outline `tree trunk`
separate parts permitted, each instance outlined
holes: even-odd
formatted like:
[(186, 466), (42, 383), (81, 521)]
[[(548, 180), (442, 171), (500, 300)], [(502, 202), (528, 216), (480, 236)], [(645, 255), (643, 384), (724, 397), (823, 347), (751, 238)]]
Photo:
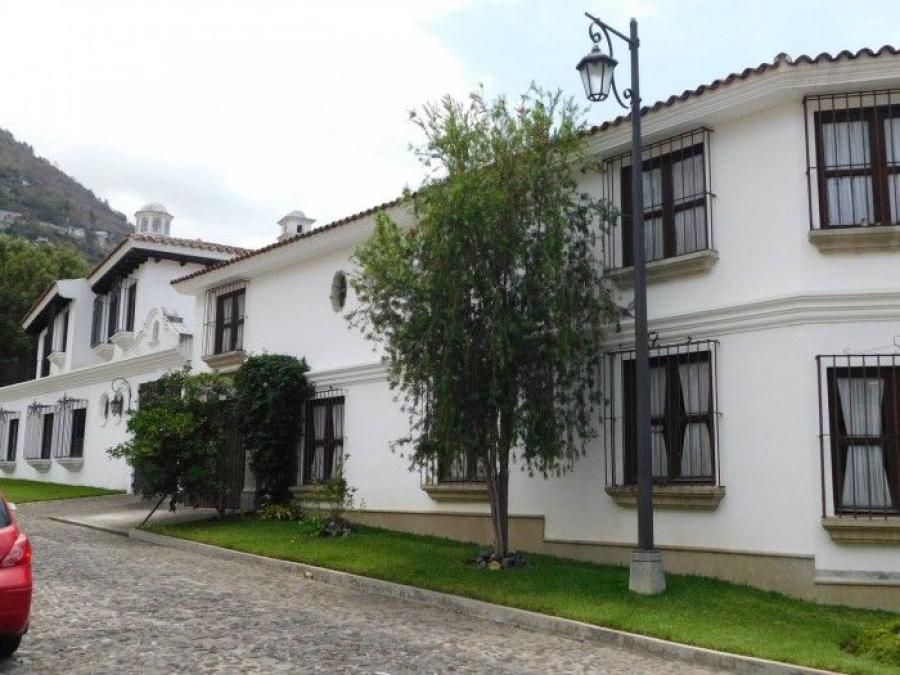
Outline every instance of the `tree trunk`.
[(491, 510), (491, 516), (494, 539), (494, 551), (497, 557), (504, 557), (508, 552), (508, 485), (509, 481), (508, 452), (500, 452), (498, 457), (499, 461), (491, 462), (488, 472), (488, 491)]

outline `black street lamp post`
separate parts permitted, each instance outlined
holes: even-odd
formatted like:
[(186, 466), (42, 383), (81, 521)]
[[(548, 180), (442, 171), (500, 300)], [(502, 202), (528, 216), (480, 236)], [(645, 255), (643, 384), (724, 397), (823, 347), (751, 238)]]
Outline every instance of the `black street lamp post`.
[[(589, 34), (594, 44), (591, 51), (577, 65), (588, 99), (595, 102), (606, 100), (611, 90), (620, 106), (631, 109), (632, 134), (631, 149), (632, 230), (635, 350), (636, 434), (638, 487), (638, 547), (632, 554), (629, 586), (632, 591), (645, 594), (658, 594), (666, 590), (661, 553), (654, 548), (653, 518), (648, 329), (647, 324), (646, 263), (643, 209), (642, 152), (638, 49), (639, 43), (636, 19), (630, 20), (630, 35), (626, 36), (590, 14), (585, 14), (590, 19)], [(631, 60), (631, 87), (618, 94), (613, 72), (618, 62), (613, 58), (613, 47), (610, 32), (628, 44)], [(600, 44), (605, 38), (610, 54), (605, 54), (600, 48)]]

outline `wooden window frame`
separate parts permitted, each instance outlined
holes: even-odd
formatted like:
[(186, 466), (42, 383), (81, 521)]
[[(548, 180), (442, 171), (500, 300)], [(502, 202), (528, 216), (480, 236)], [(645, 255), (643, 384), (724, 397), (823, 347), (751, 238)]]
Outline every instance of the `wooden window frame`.
[[(243, 348), (243, 335), (244, 315), (243, 311), (239, 311), (241, 304), (241, 298), (246, 304), (246, 288), (240, 288), (230, 292), (215, 296), (216, 308), (215, 312), (214, 343), (213, 354), (221, 354), (239, 350)], [(226, 322), (224, 316), (226, 303), (231, 303), (231, 320)], [(229, 345), (224, 344), (224, 335), (226, 328), (230, 330)], [(238, 328), (240, 328), (240, 339), (238, 339)]]
[[(660, 168), (662, 196), (660, 204), (648, 206), (644, 204), (644, 220), (661, 217), (663, 233), (663, 255), (655, 260), (671, 258), (688, 253), (676, 254), (675, 213), (703, 206), (705, 219), (709, 219), (706, 181), (706, 165), (707, 161), (705, 140), (689, 146), (643, 160), (642, 169), (644, 173)], [(684, 197), (676, 205), (674, 195), (673, 163), (684, 160), (698, 155), (703, 159), (703, 185), (701, 191), (689, 197)], [(631, 165), (624, 165), (620, 171), (620, 188), (622, 212), (622, 245), (623, 267), (633, 266), (633, 228), (631, 182)], [(703, 232), (704, 244), (696, 250), (704, 250), (710, 247), (708, 228), (704, 222)]]
[[(304, 427), (302, 485), (312, 485), (330, 481), (335, 477), (331, 475), (335, 453), (343, 453), (344, 437), (343, 415), (339, 438), (334, 435), (333, 419), (334, 409), (339, 405), (343, 407), (346, 413), (345, 397), (341, 395), (309, 399), (305, 404)], [(313, 421), (313, 408), (326, 407), (324, 427), (324, 437), (320, 439), (315, 438), (315, 427)], [(315, 453), (315, 448), (323, 446), (323, 478), (319, 479), (311, 476)]]
[(53, 448), (54, 426), (56, 415), (56, 411), (42, 413), (41, 421), (42, 427), (40, 450), (40, 455), (39, 459), (44, 460), (48, 460), (52, 458)]
[[(654, 484), (688, 484), (715, 485), (717, 481), (717, 466), (716, 399), (713, 354), (711, 350), (667, 354), (651, 357), (649, 363), (651, 368), (662, 366), (666, 368), (665, 413), (660, 417), (651, 417), (651, 425), (661, 424), (664, 430), (668, 464), (666, 477), (653, 477)], [(624, 483), (628, 485), (637, 484), (637, 475), (635, 388), (635, 360), (626, 358), (623, 362), (623, 443)], [(686, 477), (679, 476), (683, 451), (685, 427), (692, 423), (706, 423), (709, 431), (711, 468), (708, 476)], [(678, 365), (709, 362), (709, 397), (707, 413), (687, 414), (685, 409)]]
[(16, 461), (16, 457), (18, 446), (19, 425), (19, 417), (12, 417), (7, 420), (6, 435), (4, 446), (5, 453), (4, 456), (6, 461)]
[(83, 458), (84, 454), (84, 447), (86, 432), (86, 422), (87, 408), (85, 407), (71, 409), (71, 434), (68, 457), (73, 458)]
[[(831, 366), (826, 369), (826, 394), (828, 399), (833, 499), (835, 514), (848, 515), (877, 513), (887, 515), (900, 514), (900, 366), (853, 366), (847, 367)], [(880, 446), (883, 450), (887, 478), (894, 508), (885, 510), (875, 509), (871, 506), (857, 507), (843, 507), (842, 502), (846, 462), (849, 446)], [(847, 434), (847, 426), (837, 387), (837, 378), (865, 378), (875, 376), (881, 378), (884, 384), (881, 413), (882, 436), (851, 436)]]
[[(830, 224), (829, 219), (827, 180), (831, 178), (862, 177), (872, 177), (873, 222), (868, 225), (888, 225), (900, 223), (900, 204), (898, 204), (898, 221), (892, 221), (890, 217), (890, 190), (888, 177), (893, 174), (900, 175), (900, 157), (896, 158), (895, 166), (889, 166), (887, 160), (887, 148), (884, 126), (884, 119), (895, 119), (900, 125), (900, 106), (877, 105), (858, 108), (846, 108), (814, 111), (814, 128), (820, 227), (836, 229), (863, 227), (858, 223), (846, 223)], [(868, 168), (828, 169), (825, 163), (825, 153), (822, 124), (834, 124), (857, 121), (866, 121), (868, 129), (870, 163)]]

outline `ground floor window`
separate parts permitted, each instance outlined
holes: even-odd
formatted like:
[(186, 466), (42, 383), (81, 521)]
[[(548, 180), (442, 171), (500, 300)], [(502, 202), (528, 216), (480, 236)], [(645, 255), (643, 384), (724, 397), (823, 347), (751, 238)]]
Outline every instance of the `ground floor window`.
[(486, 480), (486, 472), (483, 462), (477, 458), (474, 453), (461, 452), (450, 461), (439, 461), (437, 475), (439, 483), (482, 482)]
[(827, 417), (833, 500), (835, 513), (862, 514), (884, 514), (900, 512), (900, 482), (898, 478), (900, 459), (900, 362), (895, 355), (842, 355), (818, 357), (826, 378), (820, 390), (820, 408)]
[(0, 460), (10, 462), (15, 461), (17, 452), (19, 429), (19, 413), (0, 408)]
[(304, 434), (300, 482), (305, 485), (327, 482), (338, 475), (343, 457), (344, 431), (344, 396), (327, 393), (318, 395), (307, 403), (304, 418)]
[[(717, 479), (717, 420), (715, 378), (715, 343), (711, 341), (688, 341), (671, 345), (657, 346), (651, 349), (649, 368), (652, 476), (655, 483), (696, 483), (715, 484)], [(637, 479), (636, 414), (636, 372), (634, 354), (632, 350), (620, 354), (623, 399), (622, 456), (624, 484), (635, 484)]]

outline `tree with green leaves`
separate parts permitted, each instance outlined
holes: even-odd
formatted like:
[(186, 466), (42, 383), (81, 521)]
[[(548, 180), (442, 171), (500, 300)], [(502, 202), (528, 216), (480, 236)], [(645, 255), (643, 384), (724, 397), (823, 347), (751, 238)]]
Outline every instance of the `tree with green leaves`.
[(296, 477), (296, 451), (301, 430), (300, 414), (311, 389), (305, 378), (309, 368), (305, 360), (286, 355), (264, 354), (249, 357), (234, 375), (236, 404), (241, 412), (238, 422), (243, 445), (250, 458), (250, 466), (257, 481), (257, 503), (289, 504), (293, 498), (289, 489)]
[(583, 115), (570, 99), (533, 88), (513, 106), (503, 97), (488, 102), (480, 91), (461, 102), (448, 97), (412, 115), (426, 138), (414, 151), (429, 174), (419, 190), (407, 196), (417, 220), (414, 227), (404, 230), (382, 212), (372, 238), (355, 252), (358, 270), (351, 282), (361, 304), (347, 318), (385, 348), (391, 386), (403, 393), (411, 424), (410, 435), (399, 442), (410, 443), (413, 466), (447, 465), (461, 456), (475, 458), (484, 473), (490, 500), (496, 556), (508, 554), (509, 469), (516, 461), (530, 474), (557, 475), (571, 468), (596, 433), (602, 395), (598, 376), (604, 330), (618, 313), (603, 275), (600, 236), (614, 216), (608, 204), (580, 190), (577, 180), (581, 171), (595, 168), (583, 155)]
[(233, 385), (230, 377), (212, 373), (193, 374), (187, 368), (164, 375), (154, 382), (142, 387), (138, 409), (129, 414), (127, 425), (129, 440), (107, 451), (112, 458), (124, 458), (140, 477), (140, 489), (145, 498), (158, 499), (157, 507), (168, 497), (170, 510), (174, 510), (180, 503), (191, 506), (212, 502), (222, 517), (226, 512), (231, 484), (231, 472), (226, 464), (229, 456), (225, 451), (236, 423)]
[(0, 234), (0, 305), (3, 309), (0, 313), (0, 386), (34, 377), (34, 367), (36, 340), (26, 334), (21, 327), (22, 319), (33, 303), (49, 284), (59, 279), (84, 277), (88, 271), (87, 261), (73, 248), (34, 244), (23, 238)]

